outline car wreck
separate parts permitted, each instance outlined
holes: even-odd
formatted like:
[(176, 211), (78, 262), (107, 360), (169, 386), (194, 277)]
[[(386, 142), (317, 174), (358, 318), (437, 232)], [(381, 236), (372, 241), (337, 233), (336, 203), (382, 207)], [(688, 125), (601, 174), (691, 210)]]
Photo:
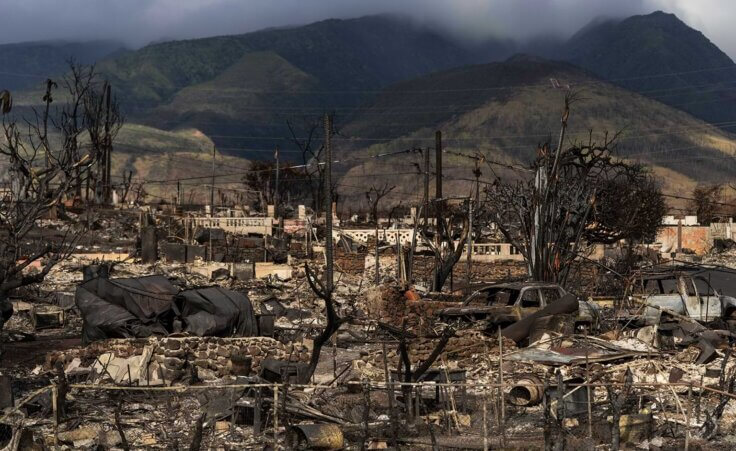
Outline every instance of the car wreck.
[[(542, 311), (558, 302), (568, 294), (560, 285), (552, 283), (536, 282), (515, 282), (490, 284), (477, 290), (465, 299), (460, 307), (449, 307), (439, 311), (439, 316), (446, 321), (458, 320), (470, 323), (481, 320), (487, 324), (488, 330), (494, 331), (499, 328), (503, 329), (531, 315)], [(574, 327), (576, 331), (591, 331), (598, 327), (600, 312), (600, 308), (592, 302), (577, 299), (577, 305), (570, 303), (572, 307), (560, 313), (574, 313)]]
[(632, 323), (638, 326), (655, 325), (672, 318), (676, 315), (684, 316), (699, 322), (709, 322), (720, 319), (730, 318), (736, 311), (736, 298), (718, 292), (705, 277), (678, 271), (640, 273), (635, 277), (632, 292), (623, 302), (617, 320), (623, 323)]

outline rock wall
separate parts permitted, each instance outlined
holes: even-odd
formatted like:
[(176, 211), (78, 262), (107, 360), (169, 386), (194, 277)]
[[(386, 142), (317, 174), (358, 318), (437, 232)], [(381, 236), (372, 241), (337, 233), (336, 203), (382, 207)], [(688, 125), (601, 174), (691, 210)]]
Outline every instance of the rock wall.
[(344, 251), (339, 247), (336, 247), (335, 260), (335, 264), (338, 270), (353, 275), (360, 275), (363, 273), (366, 256), (367, 254), (364, 252), (349, 253)]
[[(478, 360), (487, 357), (495, 357), (498, 351), (498, 339), (489, 337), (478, 331), (469, 329), (458, 331), (456, 336), (451, 338), (437, 360), (435, 366), (442, 365), (442, 362), (455, 362), (460, 369), (477, 365)], [(426, 337), (410, 340), (408, 344), (408, 353), (413, 366), (427, 359), (438, 344), (440, 339), (436, 337)], [(397, 367), (399, 359), (398, 349), (387, 350), (387, 358), (393, 368)], [(377, 367), (381, 367), (383, 363), (383, 356), (380, 352), (374, 355), (367, 356), (365, 360)], [(504, 339), (503, 345), (505, 350), (513, 349), (516, 345), (511, 341)]]
[(431, 335), (435, 333), (434, 328), (436, 324), (436, 316), (440, 310), (449, 307), (457, 307), (462, 297), (456, 297), (452, 300), (450, 296), (445, 296), (440, 300), (421, 299), (417, 300), (409, 300), (402, 289), (396, 285), (387, 284), (368, 289), (361, 308), (371, 318), (400, 327), (406, 319), (407, 328), (414, 334), (423, 335), (427, 334)]
[[(473, 283), (482, 282), (498, 282), (525, 278), (527, 274), (526, 266), (523, 261), (504, 260), (506, 261), (484, 262), (473, 262), (472, 267), (471, 280)], [(435, 261), (433, 256), (426, 256), (415, 256), (414, 261), (414, 278), (418, 281), (424, 281), (428, 280), (433, 270)], [(453, 278), (455, 283), (459, 285), (465, 285), (467, 274), (467, 262), (464, 260), (457, 262), (453, 269)], [(449, 277), (445, 288), (449, 288), (450, 282)]]
[[(522, 279), (527, 275), (525, 263), (521, 261), (506, 260), (490, 262), (473, 262), (471, 278), (474, 283), (481, 282), (492, 282)], [(375, 258), (369, 247), (365, 252), (348, 253), (337, 247), (335, 257), (336, 266), (339, 271), (354, 275), (363, 275), (371, 280), (374, 278)], [(416, 282), (423, 282), (428, 281), (434, 267), (435, 261), (434, 256), (422, 255), (414, 255), (413, 277)], [(397, 259), (395, 250), (389, 248), (382, 251), (379, 260), (381, 274), (382, 278), (395, 278)], [(465, 260), (457, 263), (453, 270), (453, 279), (456, 284), (465, 284), (467, 271), (467, 264)], [(320, 264), (324, 263), (324, 258), (322, 254), (317, 254), (315, 260)], [(449, 288), (449, 278), (445, 288)]]

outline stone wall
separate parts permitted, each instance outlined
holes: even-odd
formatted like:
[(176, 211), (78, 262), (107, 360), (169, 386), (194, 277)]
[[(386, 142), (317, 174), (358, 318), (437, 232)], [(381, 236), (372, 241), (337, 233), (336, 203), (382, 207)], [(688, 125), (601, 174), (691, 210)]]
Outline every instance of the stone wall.
[[(473, 261), (471, 278), (473, 283), (482, 282), (494, 282), (523, 279), (527, 276), (526, 267), (523, 261), (505, 260), (483, 262)], [(374, 277), (375, 257), (369, 245), (366, 251), (351, 253), (345, 252), (338, 245), (335, 249), (336, 270), (353, 275), (363, 275), (372, 281)], [(436, 262), (433, 256), (425, 255), (414, 255), (413, 270), (414, 280), (419, 283), (426, 282), (429, 278)], [(381, 278), (395, 278), (397, 259), (395, 249), (387, 248), (382, 251), (379, 259)], [(453, 278), (455, 283), (459, 285), (465, 285), (467, 270), (467, 260), (460, 260), (453, 269)], [(324, 256), (320, 253), (315, 255), (315, 261), (320, 264), (324, 264)], [(449, 289), (449, 278), (445, 288)], [(404, 261), (409, 262), (406, 254)]]
[(382, 285), (368, 290), (362, 307), (364, 311), (370, 318), (399, 327), (406, 321), (407, 329), (413, 333), (421, 335), (428, 334), (434, 334), (434, 328), (436, 321), (436, 316), (439, 310), (449, 307), (457, 307), (461, 297), (444, 296), (442, 300), (431, 300), (427, 299), (409, 300), (402, 289), (395, 285)]
[[(364, 252), (349, 253), (344, 251), (337, 245), (335, 255), (335, 264), (338, 271), (347, 273), (353, 275), (360, 275), (363, 273), (366, 256), (367, 254)], [(323, 257), (321, 253), (319, 257)]]
[(210, 380), (233, 374), (233, 364), (239, 365), (238, 359), (245, 357), (250, 359), (251, 374), (259, 373), (261, 369), (261, 362), (267, 358), (279, 360), (308, 361), (310, 353), (306, 347), (300, 344), (285, 344), (268, 337), (219, 338), (215, 337), (169, 337), (167, 338), (133, 339), (113, 339), (95, 342), (86, 347), (47, 354), (46, 366), (51, 369), (59, 362), (67, 368), (75, 359), (79, 359), (79, 366), (83, 367), (93, 365), (103, 354), (112, 353), (117, 358), (125, 359), (150, 352), (150, 359), (147, 364), (147, 372), (167, 384), (173, 383), (187, 376), (195, 369), (199, 379)]
[[(472, 368), (478, 366), (478, 360), (490, 356), (495, 356), (498, 351), (498, 339), (486, 336), (481, 331), (468, 329), (458, 331), (455, 337), (450, 338), (445, 348), (436, 361), (435, 366), (442, 365), (443, 361), (456, 363), (459, 368)], [(440, 338), (436, 337), (426, 337), (408, 340), (408, 353), (413, 366), (428, 358), (439, 342)], [(387, 358), (390, 366), (394, 368), (399, 364), (398, 348), (387, 350)], [(383, 354), (379, 352), (366, 357), (366, 361), (377, 367), (381, 367), (383, 363)], [(515, 348), (514, 342), (504, 338), (503, 344), (505, 351)]]
[[(472, 283), (485, 282), (496, 282), (523, 279), (527, 275), (525, 263), (522, 261), (505, 260), (507, 261), (481, 262), (472, 262), (472, 268), (471, 279)], [(423, 255), (414, 257), (414, 279), (418, 281), (428, 281), (434, 268), (435, 260), (433, 256), (428, 256)], [(467, 270), (467, 261), (461, 260), (453, 267), (453, 275), (454, 283), (460, 286), (466, 284)], [(450, 282), (449, 277), (445, 288), (449, 290)]]
[(706, 226), (685, 226), (681, 227), (675, 226), (664, 226), (659, 229), (655, 242), (662, 244), (661, 251), (666, 254), (677, 250), (678, 240), (678, 228), (681, 233), (680, 237), (683, 250), (688, 249), (692, 251), (697, 255), (704, 255), (713, 247), (713, 238), (710, 232), (710, 227)]

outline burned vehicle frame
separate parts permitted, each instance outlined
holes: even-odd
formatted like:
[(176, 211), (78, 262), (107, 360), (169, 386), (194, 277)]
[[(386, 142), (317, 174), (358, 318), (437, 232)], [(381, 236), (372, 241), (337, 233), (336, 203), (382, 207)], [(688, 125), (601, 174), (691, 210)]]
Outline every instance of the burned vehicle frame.
[(722, 319), (727, 320), (736, 314), (736, 298), (719, 293), (707, 278), (701, 275), (674, 270), (672, 271), (642, 272), (636, 275), (631, 286), (631, 294), (624, 299), (618, 310), (616, 317), (618, 321), (635, 326), (657, 325), (668, 317), (680, 315), (699, 322), (709, 322)]
[[(486, 321), (490, 329), (503, 328), (544, 309), (548, 306), (558, 301), (568, 294), (560, 285), (554, 283), (538, 282), (515, 282), (490, 284), (478, 289), (466, 298), (460, 307), (449, 307), (440, 311), (439, 315), (444, 321), (460, 320), (465, 322)], [(599, 307), (589, 302), (578, 299), (578, 308), (575, 320), (575, 329), (581, 331), (597, 329), (599, 324)]]

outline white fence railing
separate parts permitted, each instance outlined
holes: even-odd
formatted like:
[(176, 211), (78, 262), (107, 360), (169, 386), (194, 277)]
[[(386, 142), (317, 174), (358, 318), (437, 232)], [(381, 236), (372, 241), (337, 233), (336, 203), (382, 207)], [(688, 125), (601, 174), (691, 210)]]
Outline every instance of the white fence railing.
[(194, 227), (209, 228), (220, 228), (229, 233), (238, 234), (254, 234), (271, 236), (273, 228), (273, 218), (267, 217), (193, 217), (187, 219)]

